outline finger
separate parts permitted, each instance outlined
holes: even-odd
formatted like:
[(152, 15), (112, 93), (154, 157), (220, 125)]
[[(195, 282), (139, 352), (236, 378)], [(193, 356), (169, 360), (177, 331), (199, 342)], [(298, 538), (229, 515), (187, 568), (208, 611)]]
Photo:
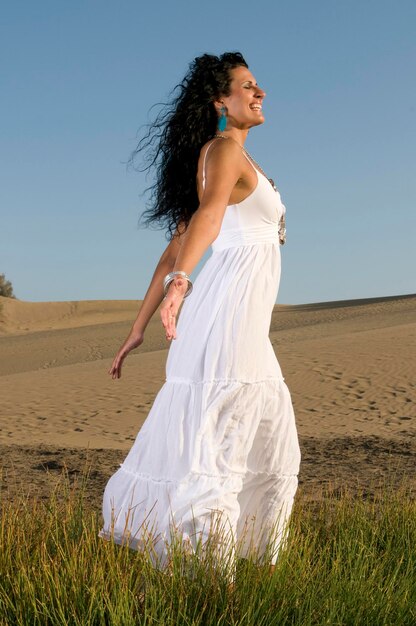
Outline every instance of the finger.
[(167, 326), (165, 330), (165, 335), (167, 340), (170, 341), (172, 338), (171, 332), (169, 326)]
[(164, 306), (161, 310), (160, 312), (161, 318), (162, 323), (166, 331), (168, 327), (169, 311), (169, 307)]
[(171, 322), (172, 312), (171, 306), (173, 305), (167, 305), (169, 306), (164, 306), (161, 310), (161, 320), (164, 327), (167, 338), (170, 336), (171, 332)]
[(172, 319), (172, 338), (175, 339), (176, 339), (176, 318), (173, 314)]
[(166, 320), (162, 320), (162, 323), (164, 327), (166, 339), (168, 340), (170, 337), (169, 325), (167, 321)]
[(170, 336), (171, 337), (172, 337), (173, 329), (173, 323), (174, 317), (171, 311), (169, 312), (168, 321), (168, 325), (167, 329)]
[(171, 338), (175, 338), (176, 330), (176, 317), (173, 311), (171, 311), (169, 318), (169, 333)]
[(110, 371), (113, 379), (120, 378), (121, 374), (121, 370), (122, 360), (120, 357), (116, 357), (114, 360), (112, 367)]
[(124, 361), (124, 357), (121, 358), (120, 357), (117, 363), (117, 367), (116, 370), (117, 378), (119, 379), (121, 376), (123, 363)]
[(166, 311), (164, 308), (160, 310), (160, 312), (161, 322), (164, 328), (165, 332), (166, 339), (168, 339), (168, 325), (167, 320)]

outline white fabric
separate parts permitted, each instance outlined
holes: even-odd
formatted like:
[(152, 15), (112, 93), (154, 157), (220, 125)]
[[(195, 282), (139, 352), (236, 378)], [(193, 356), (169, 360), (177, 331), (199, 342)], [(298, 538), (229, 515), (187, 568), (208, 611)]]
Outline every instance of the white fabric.
[(177, 326), (177, 339), (171, 343), (166, 366), (166, 379), (128, 455), (106, 486), (103, 505), (104, 525), (100, 535), (140, 550), (144, 545), (147, 528), (158, 539), (156, 551), (161, 568), (166, 563), (166, 542), (170, 541), (170, 528), (174, 526), (194, 550), (199, 538), (204, 544), (214, 527), (216, 513), (223, 529), (228, 528), (231, 541), (239, 556), (248, 556), (253, 546), (261, 557), (273, 527), (277, 532), (276, 550), (270, 562), (276, 563), (279, 545), (283, 541), (297, 486), (300, 455), (294, 415), (290, 395), (268, 336), (272, 311), (277, 295), (281, 270), (278, 222), (285, 207), (267, 179), (256, 169), (258, 180), (257, 187), (244, 201), (227, 207), (220, 232), (212, 246), (212, 253), (194, 283), (193, 292), (184, 302)]

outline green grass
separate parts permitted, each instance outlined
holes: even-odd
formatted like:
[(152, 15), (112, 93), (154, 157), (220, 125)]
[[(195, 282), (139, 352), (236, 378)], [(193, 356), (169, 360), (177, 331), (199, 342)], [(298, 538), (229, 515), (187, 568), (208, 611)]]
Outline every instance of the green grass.
[(344, 493), (336, 497), (328, 495), (319, 503), (297, 502), (292, 519), (288, 541), (273, 574), (249, 560), (238, 559), (235, 589), (228, 588), (226, 575), (218, 572), (208, 551), (205, 559), (184, 557), (179, 543), (174, 547), (171, 574), (154, 569), (148, 554), (136, 552), (100, 539), (98, 533), (101, 524), (99, 511), (92, 510), (85, 501), (82, 484), (71, 488), (64, 479), (48, 502), (38, 502), (22, 497), (11, 503), (3, 502), (0, 523), (0, 625), (136, 625), (248, 625), (252, 626), (325, 624), (332, 625), (412, 625), (416, 623), (416, 504), (405, 488), (385, 490), (375, 498), (367, 500)]

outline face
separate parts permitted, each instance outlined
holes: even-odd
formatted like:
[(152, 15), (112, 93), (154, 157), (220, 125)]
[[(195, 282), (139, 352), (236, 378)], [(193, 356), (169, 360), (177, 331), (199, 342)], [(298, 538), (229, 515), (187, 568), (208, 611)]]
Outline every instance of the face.
[(248, 129), (254, 126), (262, 124), (264, 120), (262, 109), (262, 103), (266, 93), (258, 86), (254, 77), (247, 67), (237, 67), (230, 71), (232, 79), (230, 89), (230, 94), (221, 98), (217, 105), (218, 110), (222, 102), (227, 110), (227, 124), (242, 129)]

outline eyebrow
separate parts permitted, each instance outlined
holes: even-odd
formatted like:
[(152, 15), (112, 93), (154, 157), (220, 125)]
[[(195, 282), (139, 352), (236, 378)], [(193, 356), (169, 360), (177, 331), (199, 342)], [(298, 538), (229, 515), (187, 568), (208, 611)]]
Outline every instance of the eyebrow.
[(253, 81), (249, 80), (245, 80), (241, 82), (243, 83), (241, 84), (248, 83), (252, 85), (257, 86), (259, 85), (257, 83), (253, 83)]

